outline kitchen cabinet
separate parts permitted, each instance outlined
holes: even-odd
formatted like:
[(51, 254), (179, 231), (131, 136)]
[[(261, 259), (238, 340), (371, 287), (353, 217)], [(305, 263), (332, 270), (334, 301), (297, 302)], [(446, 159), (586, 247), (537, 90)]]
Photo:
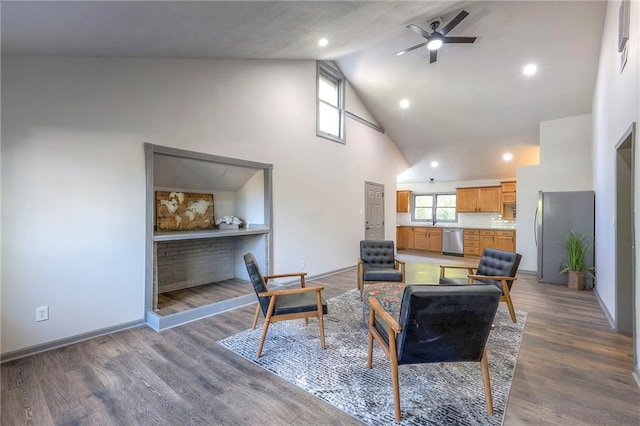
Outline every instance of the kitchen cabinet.
[(456, 208), (458, 213), (476, 213), (481, 212), (485, 213), (496, 212), (501, 212), (501, 186), (495, 186), (493, 187), (484, 187), (458, 188), (456, 192)]
[(428, 242), (428, 246), (427, 250), (433, 252), (442, 252), (442, 228), (428, 228), (427, 234)]
[(515, 252), (516, 240), (516, 235), (514, 230), (490, 230), (464, 229), (464, 239), (463, 254), (466, 256), (480, 256), (483, 252), (485, 248), (493, 248), (501, 250)]
[(463, 256), (480, 256), (479, 244), (480, 234), (480, 230), (470, 229), (464, 229), (463, 234)]
[(480, 230), (480, 242), (479, 246), (480, 256), (484, 252), (485, 248), (495, 248), (495, 231), (491, 230)]
[(401, 190), (397, 192), (396, 200), (397, 212), (402, 213), (406, 213), (410, 212), (411, 197), (412, 191), (406, 190)]
[(515, 236), (515, 231), (495, 231), (495, 248), (501, 250), (515, 252), (516, 243)]
[(396, 237), (397, 245), (397, 249), (403, 249), (413, 248), (414, 243), (413, 242), (413, 231), (412, 227), (402, 226), (397, 228), (397, 233)]
[(516, 213), (516, 181), (510, 181), (508, 182), (502, 182), (502, 188), (501, 186), (502, 196), (502, 202), (501, 213), (502, 219), (510, 220), (515, 219)]
[(433, 252), (442, 252), (442, 228), (420, 227), (400, 227), (398, 230), (398, 248), (401, 249), (400, 240), (403, 239), (406, 244), (405, 248)]
[(427, 234), (427, 228), (414, 227), (413, 230), (414, 245), (413, 248), (417, 250), (423, 250), (428, 251), (429, 241)]

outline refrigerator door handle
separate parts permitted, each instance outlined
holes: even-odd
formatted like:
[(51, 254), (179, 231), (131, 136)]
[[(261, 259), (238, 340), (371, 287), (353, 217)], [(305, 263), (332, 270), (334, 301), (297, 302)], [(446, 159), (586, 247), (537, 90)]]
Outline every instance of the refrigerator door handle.
[(534, 237), (535, 245), (538, 246), (538, 215), (539, 207), (536, 207), (534, 219)]

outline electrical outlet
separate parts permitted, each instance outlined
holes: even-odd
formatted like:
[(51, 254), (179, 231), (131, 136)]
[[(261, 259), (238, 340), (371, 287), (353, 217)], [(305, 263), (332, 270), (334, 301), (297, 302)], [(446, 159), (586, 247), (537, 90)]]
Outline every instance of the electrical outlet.
[(49, 313), (48, 306), (44, 306), (36, 308), (36, 322), (45, 321), (49, 319)]
[(300, 261), (299, 266), (300, 269), (304, 269), (305, 267), (305, 261)]

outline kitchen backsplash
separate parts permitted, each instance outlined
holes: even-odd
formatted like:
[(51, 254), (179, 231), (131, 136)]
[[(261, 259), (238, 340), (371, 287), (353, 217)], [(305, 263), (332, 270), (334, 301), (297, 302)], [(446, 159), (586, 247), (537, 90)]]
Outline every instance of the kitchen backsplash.
[[(454, 223), (440, 223), (436, 222), (436, 226), (449, 227), (482, 228), (511, 229), (516, 229), (516, 220), (503, 220), (500, 214), (480, 213), (460, 213), (458, 216), (458, 221)], [(397, 225), (430, 226), (431, 222), (411, 222), (411, 213), (397, 213)]]

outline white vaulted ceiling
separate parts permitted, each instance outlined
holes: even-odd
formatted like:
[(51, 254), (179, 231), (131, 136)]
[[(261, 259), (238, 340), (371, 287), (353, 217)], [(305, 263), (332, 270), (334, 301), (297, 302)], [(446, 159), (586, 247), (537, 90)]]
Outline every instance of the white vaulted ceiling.
[[(419, 1), (397, 2), (379, 1), (217, 2), (153, 1), (57, 2), (2, 1), (1, 8), (2, 55), (120, 56), (124, 57), (288, 59), (317, 59), (334, 60), (382, 127), (401, 150), (413, 168), (400, 177), (405, 181), (492, 179), (515, 177), (517, 165), (535, 164), (538, 160), (538, 125), (542, 121), (590, 113), (606, 6), (606, 1), (508, 1), (486, 2)], [(395, 53), (425, 40), (405, 27), (412, 22), (426, 29), (432, 18), (452, 19), (462, 8), (470, 13), (449, 35), (478, 37), (476, 44), (458, 45), (446, 44), (438, 53), (438, 61), (431, 65), (425, 48), (397, 57)], [(529, 61), (538, 64), (538, 74), (525, 78), (521, 70)], [(504, 164), (499, 157), (508, 150), (515, 158)], [(405, 110), (398, 105), (401, 98), (410, 99), (411, 107)], [(330, 40), (326, 49), (316, 45), (321, 36)], [(433, 159), (440, 163), (436, 170), (428, 165)]]

